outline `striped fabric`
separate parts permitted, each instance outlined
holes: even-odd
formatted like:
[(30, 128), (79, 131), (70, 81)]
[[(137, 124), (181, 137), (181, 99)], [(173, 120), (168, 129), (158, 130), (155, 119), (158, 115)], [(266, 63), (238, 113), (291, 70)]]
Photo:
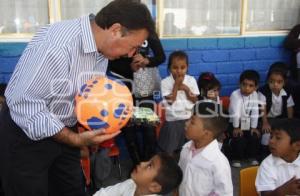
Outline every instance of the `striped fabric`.
[(97, 75), (105, 75), (108, 61), (104, 56), (98, 53), (92, 32), (90, 22), (95, 17), (92, 15), (82, 17), (77, 19), (65, 21), (47, 26), (39, 30), (27, 46), (22, 55), (9, 82), (5, 95), (13, 119), (32, 140), (38, 140), (52, 136), (57, 133), (65, 126), (72, 126), (76, 124), (76, 117), (74, 113), (74, 98), (80, 87), (89, 79)]

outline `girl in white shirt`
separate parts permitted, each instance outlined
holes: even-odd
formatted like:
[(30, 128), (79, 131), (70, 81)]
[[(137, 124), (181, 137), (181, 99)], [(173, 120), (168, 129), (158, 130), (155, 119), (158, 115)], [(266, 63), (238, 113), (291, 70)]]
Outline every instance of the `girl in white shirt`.
[(268, 149), (268, 145), (270, 134), (272, 121), (276, 120), (278, 118), (293, 118), (293, 106), (295, 105), (291, 94), (289, 88), (286, 87), (286, 80), (287, 76), (285, 68), (288, 66), (281, 62), (277, 62), (272, 64), (267, 75), (267, 83), (263, 87), (259, 89), (259, 97), (262, 103), (262, 127), (261, 127), (263, 135), (262, 138), (262, 160), (270, 153)]
[(168, 69), (171, 75), (161, 81), (161, 89), (162, 95), (164, 99), (163, 104), (165, 108), (166, 122), (164, 123), (159, 135), (158, 144), (162, 151), (168, 152), (170, 153), (176, 150), (180, 149), (186, 140), (184, 134), (184, 130), (185, 122), (191, 117), (192, 113), (192, 109), (195, 103), (198, 99), (199, 92), (195, 78), (186, 74), (188, 69), (188, 57), (186, 53), (182, 51), (175, 51), (169, 56)]

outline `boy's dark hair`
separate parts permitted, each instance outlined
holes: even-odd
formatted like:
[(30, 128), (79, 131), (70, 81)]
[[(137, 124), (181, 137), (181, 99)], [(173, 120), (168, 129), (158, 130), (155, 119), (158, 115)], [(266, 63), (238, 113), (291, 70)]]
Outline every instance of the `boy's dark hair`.
[(242, 83), (242, 82), (247, 79), (248, 80), (254, 81), (255, 85), (258, 86), (260, 78), (259, 73), (257, 71), (253, 70), (245, 70), (245, 72), (244, 70), (240, 76), (240, 81), (238, 82)]
[(294, 118), (292, 119), (276, 119), (272, 125), (271, 124), (272, 131), (278, 130), (286, 132), (290, 137), (291, 141), (291, 144), (295, 142), (300, 141), (300, 120), (298, 119), (294, 119)]
[(219, 81), (214, 75), (213, 73), (209, 72), (203, 72), (199, 77), (197, 83), (198, 83), (198, 87), (200, 92), (203, 91), (204, 95), (201, 96), (206, 96), (208, 91), (212, 89), (218, 87), (216, 88), (221, 88), (221, 85)]
[(130, 30), (134, 30), (147, 29), (147, 30), (151, 36), (155, 31), (155, 27), (154, 22), (148, 9), (145, 5), (136, 1), (122, 0), (114, 0), (107, 5), (98, 12), (95, 18), (95, 21), (97, 25), (104, 29), (111, 27), (114, 23), (119, 23), (130, 31)]
[(223, 117), (221, 115), (217, 110), (217, 104), (210, 102), (206, 102), (198, 101), (195, 105), (193, 111), (193, 115), (195, 115), (201, 118), (203, 125), (204, 128), (212, 132), (215, 138), (219, 137), (227, 128), (228, 124), (227, 120)]
[(276, 62), (272, 64), (269, 69), (267, 75), (267, 80), (269, 80), (269, 78), (271, 75), (272, 74), (278, 74), (282, 76), (285, 81), (287, 78), (287, 72), (288, 72), (287, 68), (288, 66), (283, 62)]
[(169, 57), (168, 62), (167, 69), (170, 70), (172, 63), (175, 58), (182, 59), (186, 60), (187, 65), (189, 64), (188, 57), (188, 55), (183, 51), (175, 51), (171, 53)]
[(159, 170), (157, 175), (154, 180), (155, 181), (160, 184), (162, 189), (161, 190), (158, 194), (166, 194), (177, 188), (180, 184), (182, 180), (183, 176), (182, 170), (181, 169), (178, 165), (174, 158), (170, 155), (166, 153), (158, 153), (159, 159), (160, 157), (161, 166)]
[(0, 83), (0, 96), (4, 96), (5, 91), (7, 84), (3, 83)]

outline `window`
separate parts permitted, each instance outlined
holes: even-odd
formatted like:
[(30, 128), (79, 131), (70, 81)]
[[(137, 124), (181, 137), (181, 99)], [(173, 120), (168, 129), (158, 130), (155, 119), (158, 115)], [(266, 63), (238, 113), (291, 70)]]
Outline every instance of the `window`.
[[(61, 0), (61, 19), (70, 19), (82, 16), (83, 15), (89, 14), (91, 13), (96, 14), (105, 6), (110, 2), (113, 0)], [(141, 2), (145, 3), (148, 7), (151, 12), (153, 12), (152, 0), (142, 0)]]
[(264, 1), (258, 0), (248, 0), (247, 20), (246, 31), (263, 31), (286, 30), (291, 29), (294, 25), (299, 23), (300, 5), (300, 0), (262, 0)]
[(78, 17), (83, 15), (90, 14), (90, 13), (97, 14), (99, 10), (113, 0), (61, 0), (61, 19), (70, 19)]
[(240, 34), (240, 15), (241, 9), (240, 0), (164, 0), (163, 7), (163, 27), (162, 36), (186, 35), (187, 36), (219, 34)]
[[(237, 36), (247, 34), (256, 34), (261, 32), (270, 34), (289, 30), (295, 25), (300, 23), (300, 0), (201, 0), (135, 0), (145, 3), (149, 9), (157, 25), (161, 37), (192, 37), (228, 35), (233, 36)], [(113, 0), (0, 0), (0, 38), (19, 38), (26, 35), (31, 36), (42, 26), (46, 24), (68, 19), (74, 18), (91, 13), (95, 14)]]
[(0, 0), (0, 14), (1, 12), (0, 21), (0, 34), (29, 33), (33, 33), (39, 28), (44, 25), (49, 23), (48, 4), (48, 0)]

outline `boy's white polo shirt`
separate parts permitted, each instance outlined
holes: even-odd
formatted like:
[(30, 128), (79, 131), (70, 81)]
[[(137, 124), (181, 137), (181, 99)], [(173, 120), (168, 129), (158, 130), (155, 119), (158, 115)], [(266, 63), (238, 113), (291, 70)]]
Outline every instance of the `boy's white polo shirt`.
[(276, 157), (271, 154), (262, 162), (259, 168), (257, 173), (255, 185), (256, 185), (257, 192), (267, 191), (271, 191), (282, 185), (293, 177), (295, 176), (300, 179), (300, 153), (298, 156), (296, 160), (291, 163), (289, 163), (279, 157)]
[(193, 157), (193, 141), (189, 141), (184, 145), (180, 155), (180, 159), (179, 164), (183, 172), (183, 180), (179, 188), (179, 196), (206, 196), (210, 195), (229, 196), (233, 196), (233, 188), (231, 176), (231, 169), (228, 161), (224, 154), (220, 151), (217, 140), (214, 140), (199, 151)]

